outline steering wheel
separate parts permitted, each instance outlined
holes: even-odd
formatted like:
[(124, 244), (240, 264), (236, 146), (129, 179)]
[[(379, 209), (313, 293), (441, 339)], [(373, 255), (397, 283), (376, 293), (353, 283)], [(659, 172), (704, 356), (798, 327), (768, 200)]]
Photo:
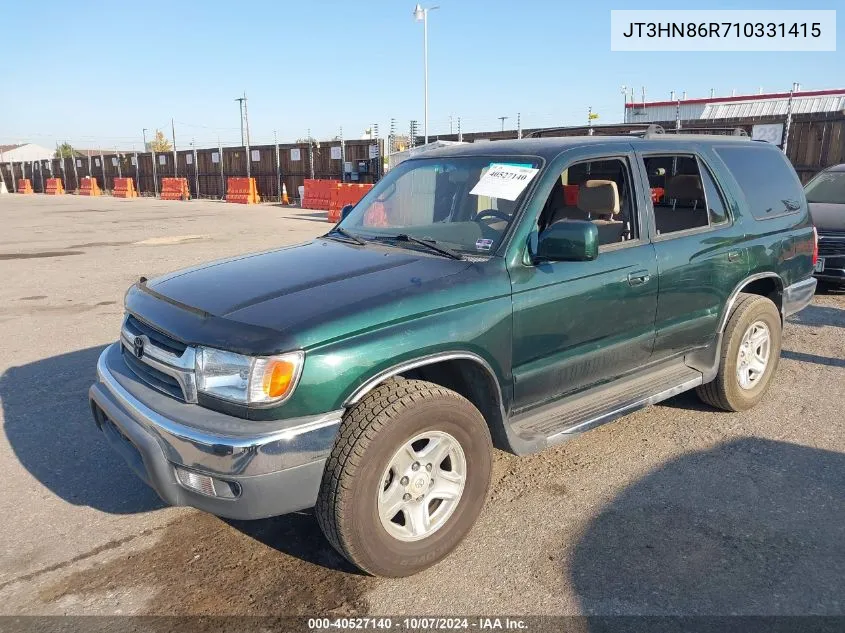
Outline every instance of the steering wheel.
[(506, 221), (510, 221), (512, 216), (502, 211), (494, 209), (488, 209), (478, 213), (474, 219), (474, 221), (479, 222), (482, 218), (487, 217), (491, 217), (499, 219)]

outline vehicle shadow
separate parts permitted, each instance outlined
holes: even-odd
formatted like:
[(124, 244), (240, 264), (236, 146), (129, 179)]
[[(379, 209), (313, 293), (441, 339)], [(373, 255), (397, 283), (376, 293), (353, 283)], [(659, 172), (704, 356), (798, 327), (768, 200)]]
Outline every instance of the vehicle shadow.
[(259, 520), (242, 521), (222, 519), (229, 525), (245, 535), (275, 550), (306, 562), (328, 569), (356, 575), (366, 575), (336, 552), (324, 536), (311, 509), (286, 515)]
[(842, 615), (845, 611), (845, 574), (845, 504), (842, 495), (845, 488), (845, 454), (759, 438), (746, 438), (718, 445), (711, 450), (683, 455), (640, 479), (607, 504), (582, 533), (570, 560), (571, 577), (585, 615)]
[(69, 503), (89, 506), (108, 513), (121, 514), (143, 512), (164, 507), (156, 493), (135, 476), (119, 455), (111, 450), (94, 424), (87, 398), (88, 389), (94, 379), (97, 359), (104, 347), (100, 346), (69, 353), (10, 368), (0, 378), (0, 391), (4, 420), (3, 429), (14, 454), (31, 475), (52, 492)]
[(811, 304), (792, 316), (788, 317), (787, 322), (796, 324), (815, 327), (829, 326), (845, 328), (845, 310), (840, 308)]

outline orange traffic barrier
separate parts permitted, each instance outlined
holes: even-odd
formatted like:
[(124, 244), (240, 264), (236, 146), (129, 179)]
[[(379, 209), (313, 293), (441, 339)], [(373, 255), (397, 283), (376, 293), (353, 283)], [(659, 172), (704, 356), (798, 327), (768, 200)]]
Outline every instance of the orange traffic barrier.
[(282, 185), (282, 190), (281, 203), (287, 205), (291, 204), (288, 195), (285, 182)]
[(256, 182), (254, 178), (238, 177), (229, 177), (227, 183), (226, 202), (245, 204), (255, 204), (260, 202), (260, 198), (257, 192)]
[(114, 187), (112, 192), (112, 196), (124, 198), (134, 198), (138, 196), (138, 194), (134, 187), (134, 183), (132, 178), (115, 177), (114, 180)]
[(328, 210), (330, 206), (332, 193), (339, 181), (332, 179), (304, 179), (304, 194), (302, 202), (302, 208), (321, 210)]
[(87, 177), (83, 177), (80, 184), (79, 195), (88, 196), (101, 196), (101, 191), (95, 178)]
[(565, 206), (578, 206), (579, 187), (578, 185), (563, 185), (564, 201)]
[(665, 193), (664, 188), (660, 187), (651, 187), (651, 198), (653, 203), (659, 203), (662, 199)]
[(17, 189), (17, 193), (24, 194), (34, 194), (31, 183), (30, 179), (18, 179)]
[(65, 193), (63, 186), (63, 181), (59, 178), (49, 178), (46, 182), (45, 195), (61, 195)]
[(346, 205), (356, 205), (373, 186), (372, 184), (347, 183), (336, 183), (332, 190), (329, 207), (328, 221), (334, 223), (338, 222), (341, 218), (341, 211)]
[(162, 178), (161, 200), (190, 200), (190, 192), (186, 178)]

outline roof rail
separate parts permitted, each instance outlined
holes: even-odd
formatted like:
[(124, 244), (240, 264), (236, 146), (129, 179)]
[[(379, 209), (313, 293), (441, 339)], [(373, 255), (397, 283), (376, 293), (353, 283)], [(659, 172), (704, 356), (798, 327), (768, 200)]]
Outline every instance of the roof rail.
[(694, 135), (698, 134), (705, 135), (725, 135), (743, 137), (748, 137), (747, 133), (743, 128), (737, 127), (696, 127), (694, 128), (688, 128), (667, 130), (666, 133), (669, 133), (683, 135)]

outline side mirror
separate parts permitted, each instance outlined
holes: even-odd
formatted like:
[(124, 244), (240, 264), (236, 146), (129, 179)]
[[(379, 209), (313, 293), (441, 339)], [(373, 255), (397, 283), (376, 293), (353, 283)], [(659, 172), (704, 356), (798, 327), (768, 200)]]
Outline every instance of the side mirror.
[(345, 219), (353, 209), (354, 205), (349, 204), (344, 206), (341, 210), (341, 221)]
[(558, 261), (590, 261), (596, 259), (598, 255), (598, 231), (596, 225), (588, 221), (560, 221), (546, 228), (539, 237), (536, 252), (537, 260)]

